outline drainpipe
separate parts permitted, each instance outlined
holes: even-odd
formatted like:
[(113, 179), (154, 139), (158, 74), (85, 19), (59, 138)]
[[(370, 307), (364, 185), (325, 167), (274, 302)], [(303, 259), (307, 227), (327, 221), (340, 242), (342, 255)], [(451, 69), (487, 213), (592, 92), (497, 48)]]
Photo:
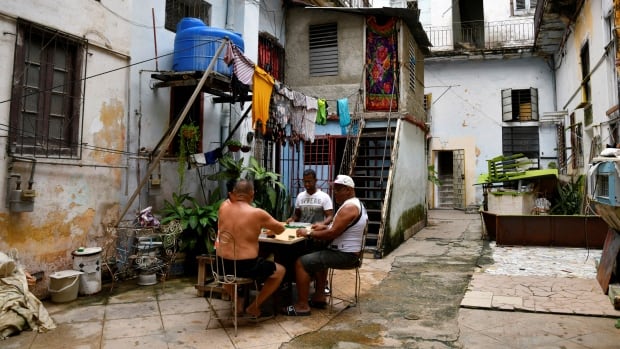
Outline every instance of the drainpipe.
[(234, 26), (235, 4), (235, 0), (226, 0), (226, 8), (225, 25), (225, 29), (234, 32)]
[(220, 124), (220, 147), (223, 147), (223, 143), (228, 137), (230, 133), (231, 118), (230, 103), (226, 109), (226, 104), (222, 103), (221, 111)]

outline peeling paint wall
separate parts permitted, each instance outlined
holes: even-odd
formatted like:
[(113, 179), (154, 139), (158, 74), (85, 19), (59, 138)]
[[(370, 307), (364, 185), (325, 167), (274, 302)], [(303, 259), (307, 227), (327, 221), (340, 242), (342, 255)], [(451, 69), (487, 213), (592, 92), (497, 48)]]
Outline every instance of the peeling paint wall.
[[(501, 90), (509, 88), (520, 89), (537, 88), (539, 96), (539, 114), (554, 111), (553, 75), (547, 64), (542, 58), (532, 57), (519, 59), (501, 60), (466, 60), (447, 62), (434, 62), (427, 60), (425, 64), (426, 73), (425, 77), (426, 93), (433, 94), (433, 103), (431, 109), (431, 151), (465, 149), (465, 185), (466, 205), (482, 203), (482, 189), (473, 185), (480, 174), (488, 172), (487, 160), (502, 154), (502, 113)], [(541, 142), (541, 154), (548, 154), (554, 151), (555, 145)], [(532, 125), (539, 124), (533, 121)]]
[[(570, 114), (575, 114), (575, 122), (583, 124), (584, 167), (574, 169), (569, 165), (569, 174), (586, 174), (589, 160), (594, 154), (590, 150), (594, 137), (600, 137), (599, 144), (603, 149), (610, 142), (607, 111), (618, 104), (616, 68), (614, 52), (606, 53), (605, 46), (614, 41), (613, 35), (614, 19), (613, 2), (606, 0), (585, 1), (580, 14), (576, 18), (574, 23), (570, 23), (571, 28), (564, 47), (555, 56), (557, 71), (557, 100), (558, 108), (566, 110)], [(587, 125), (584, 118), (584, 109), (578, 106), (582, 101), (581, 83), (582, 75), (580, 54), (583, 46), (587, 41), (589, 48), (589, 53), (591, 89), (591, 99), (593, 120), (591, 124)], [(570, 133), (566, 132), (567, 148), (573, 147), (570, 143)], [(567, 156), (572, 156), (569, 148)], [(570, 124), (567, 116), (565, 123)], [(610, 45), (612, 51), (615, 45)]]
[[(103, 149), (123, 151), (126, 145), (126, 126), (128, 75), (126, 70), (108, 71), (128, 65), (129, 39), (126, 34), (130, 29), (128, 23), (112, 13), (129, 13), (129, 3), (124, 1), (107, 1), (105, 9), (98, 2), (50, 1), (6, 1), (0, 10), (0, 27), (3, 34), (0, 38), (0, 74), (2, 78), (0, 86), (0, 101), (10, 100), (15, 40), (16, 18), (21, 18), (90, 40), (86, 57), (86, 86), (83, 91), (84, 105), (80, 127), (82, 131), (81, 142), (89, 146), (84, 148), (81, 160), (66, 160), (54, 158), (37, 158), (33, 180), (36, 193), (33, 212), (10, 212), (6, 206), (7, 179), (11, 157), (6, 153), (7, 145), (6, 130), (0, 139), (0, 147), (4, 153), (0, 161), (0, 195), (2, 202), (0, 206), (0, 251), (16, 253), (20, 264), (31, 273), (43, 271), (45, 275), (32, 291), (41, 297), (46, 294), (50, 274), (55, 271), (73, 268), (71, 252), (81, 246), (102, 246), (105, 239), (104, 227), (118, 217), (118, 204), (123, 174), (121, 154)], [(20, 173), (24, 182), (30, 177), (31, 162), (12, 162), (12, 173)], [(0, 104), (0, 124), (9, 125), (9, 102)]]

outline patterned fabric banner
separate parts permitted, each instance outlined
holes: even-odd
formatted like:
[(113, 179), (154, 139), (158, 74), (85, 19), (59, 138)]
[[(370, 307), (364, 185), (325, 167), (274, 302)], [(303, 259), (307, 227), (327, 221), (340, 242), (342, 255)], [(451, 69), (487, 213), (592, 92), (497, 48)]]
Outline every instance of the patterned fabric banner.
[(391, 110), (396, 111), (398, 107), (398, 57), (397, 46), (398, 40), (396, 24), (398, 19), (394, 18), (381, 19), (381, 17), (367, 16), (366, 45), (366, 109), (376, 111), (386, 111)]

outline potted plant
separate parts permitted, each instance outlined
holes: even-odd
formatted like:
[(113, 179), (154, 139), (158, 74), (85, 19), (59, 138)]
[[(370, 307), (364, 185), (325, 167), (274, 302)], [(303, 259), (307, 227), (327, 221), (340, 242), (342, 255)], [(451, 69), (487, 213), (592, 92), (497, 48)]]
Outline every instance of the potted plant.
[(188, 167), (189, 169), (189, 162), (188, 160), (190, 156), (198, 151), (198, 147), (200, 136), (200, 130), (198, 126), (191, 123), (189, 124), (183, 124), (179, 131), (179, 149), (178, 164), (179, 184), (179, 188), (183, 186), (185, 172)]
[(242, 146), (241, 147), (241, 151), (245, 153), (249, 152), (252, 149), (250, 145), (244, 145)]
[(243, 164), (245, 158), (240, 158), (239, 160), (235, 160), (230, 154), (225, 154), (218, 160), (220, 168), (219, 172), (212, 174), (207, 176), (207, 179), (215, 181), (223, 180), (224, 181), (240, 178), (245, 168)]
[(187, 266), (195, 266), (195, 256), (206, 254), (212, 254), (214, 250), (215, 235), (217, 230), (217, 214), (223, 199), (220, 199), (219, 191), (214, 191), (209, 200), (212, 203), (203, 205), (187, 193), (181, 194), (173, 193), (172, 202), (165, 200), (164, 207), (160, 213), (162, 217), (161, 224), (165, 224), (171, 221), (175, 220), (179, 222), (183, 230), (180, 237), (179, 250), (187, 255)]
[(269, 171), (259, 163), (257, 159), (252, 156), (249, 159), (249, 165), (246, 169), (248, 179), (253, 180), (255, 189), (255, 194), (254, 201), (255, 205), (267, 211), (275, 218), (282, 220), (288, 216), (288, 200), (285, 185), (279, 181), (280, 174)]
[(242, 143), (239, 141), (235, 139), (230, 139), (224, 144), (227, 146), (228, 150), (232, 152), (236, 152), (240, 150), (242, 146)]

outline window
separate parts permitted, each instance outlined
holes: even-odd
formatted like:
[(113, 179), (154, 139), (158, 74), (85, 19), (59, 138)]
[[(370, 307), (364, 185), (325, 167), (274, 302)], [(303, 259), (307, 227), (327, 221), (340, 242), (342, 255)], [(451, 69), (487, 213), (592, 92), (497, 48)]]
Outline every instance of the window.
[(304, 165), (329, 165), (329, 138), (316, 138), (313, 143), (308, 142), (304, 142)]
[(412, 92), (415, 92), (416, 80), (416, 74), (415, 70), (416, 64), (415, 50), (414, 46), (412, 42), (409, 42), (409, 63), (408, 61), (409, 69), (409, 87)]
[(571, 151), (572, 149), (571, 160), (571, 164), (573, 169), (578, 169), (583, 167), (583, 132), (581, 123), (576, 123), (576, 117), (573, 112), (570, 116), (570, 123), (571, 121), (570, 129)]
[(258, 59), (258, 65), (272, 76), (279, 81), (284, 81), (284, 65), (285, 59), (284, 48), (278, 43), (277, 39), (268, 34), (262, 33), (259, 34)]
[(425, 94), (424, 97), (424, 110), (428, 113), (432, 104), (432, 94)]
[(529, 89), (508, 89), (502, 90), (502, 107), (503, 121), (507, 122), (516, 121), (538, 121), (538, 96), (536, 88), (531, 88)]
[(502, 155), (507, 156), (522, 153), (531, 160), (533, 164), (532, 167), (538, 167), (539, 149), (539, 131), (537, 126), (529, 126), (525, 127), (502, 127)]
[(537, 6), (537, 0), (513, 0), (513, 14), (515, 15), (534, 14)]
[(176, 27), (180, 20), (185, 17), (192, 17), (201, 19), (205, 24), (209, 25), (210, 21), (211, 5), (203, 0), (166, 0), (166, 9), (165, 28), (173, 32), (176, 32)]
[(10, 150), (12, 154), (42, 157), (78, 157), (81, 107), (83, 102), (81, 72), (86, 44), (86, 40), (20, 20), (17, 26), (10, 120)]
[(310, 76), (333, 76), (338, 75), (338, 51), (337, 28), (337, 23), (328, 23), (330, 24), (312, 25), (309, 28), (309, 58)]

